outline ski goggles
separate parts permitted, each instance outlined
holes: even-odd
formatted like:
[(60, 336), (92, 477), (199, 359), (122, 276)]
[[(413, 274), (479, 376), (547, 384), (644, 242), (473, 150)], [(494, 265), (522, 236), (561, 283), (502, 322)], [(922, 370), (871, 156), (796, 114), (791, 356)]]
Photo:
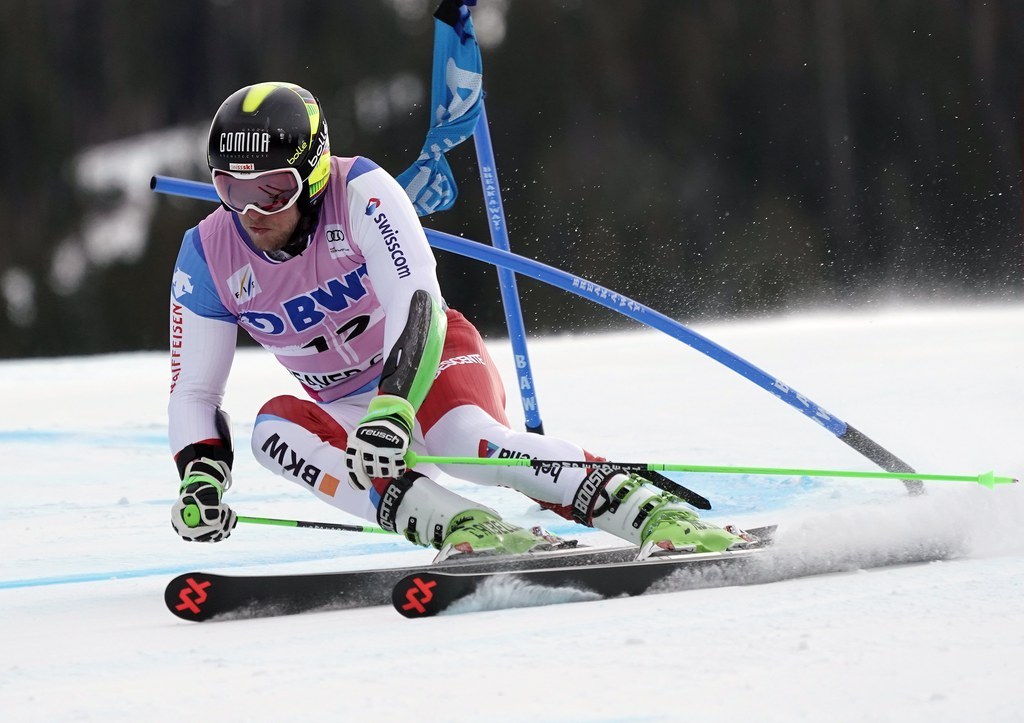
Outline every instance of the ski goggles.
[(272, 215), (288, 209), (296, 203), (303, 189), (303, 182), (297, 170), (292, 168), (252, 173), (229, 172), (218, 169), (212, 170), (213, 184), (220, 199), (228, 208), (241, 215), (251, 209), (263, 215)]

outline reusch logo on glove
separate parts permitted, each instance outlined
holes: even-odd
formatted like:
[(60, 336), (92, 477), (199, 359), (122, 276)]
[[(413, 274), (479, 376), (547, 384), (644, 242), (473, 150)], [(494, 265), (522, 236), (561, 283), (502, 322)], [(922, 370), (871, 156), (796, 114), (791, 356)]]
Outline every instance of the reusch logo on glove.
[(403, 446), (403, 439), (396, 434), (387, 429), (376, 427), (360, 429), (357, 434), (357, 438), (369, 440), (373, 438), (380, 439), (388, 445), (397, 448)]

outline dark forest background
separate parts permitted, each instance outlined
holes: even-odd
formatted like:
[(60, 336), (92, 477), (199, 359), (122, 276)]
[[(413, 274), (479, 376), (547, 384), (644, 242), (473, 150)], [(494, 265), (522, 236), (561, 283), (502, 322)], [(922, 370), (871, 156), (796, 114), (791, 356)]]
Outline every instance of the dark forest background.
[[(575, 0), (481, 0), (474, 14), (483, 47), (487, 104), (513, 250), (593, 280), (684, 321), (895, 301), (1021, 299), (1024, 273), (1021, 215), (1021, 132), (1024, 3), (971, 0)], [(0, 4), (0, 137), (4, 146), (0, 170), (0, 358), (165, 348), (169, 278), (182, 233), (212, 209), (211, 204), (150, 194), (147, 179), (157, 172), (207, 181), (201, 139), (220, 100), (244, 84), (285, 79), (310, 88), (325, 106), (335, 155), (368, 155), (397, 176), (416, 158), (428, 127), (432, 0), (274, 2), (269, 0), (3, 0)], [(445, 297), (493, 335), (505, 333), (495, 272), (490, 266), (438, 252)], [(519, 282), (531, 334), (628, 324), (605, 310), (530, 280)], [(462, 194), (454, 210), (424, 220), (426, 225), (489, 243), (472, 142), (450, 153)]]

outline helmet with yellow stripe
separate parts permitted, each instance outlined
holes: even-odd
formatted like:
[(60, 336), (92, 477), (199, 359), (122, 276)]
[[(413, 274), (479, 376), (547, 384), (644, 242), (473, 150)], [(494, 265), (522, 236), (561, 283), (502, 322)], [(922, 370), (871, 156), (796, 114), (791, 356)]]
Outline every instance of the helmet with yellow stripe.
[[(216, 186), (219, 176), (229, 183), (233, 180), (258, 179), (269, 172), (285, 170), (301, 184), (301, 192), (289, 199), (278, 197), (273, 204), (259, 204), (253, 197), (249, 206), (268, 214), (295, 204), (304, 213), (316, 208), (322, 198), (330, 177), (330, 150), (327, 124), (318, 100), (307, 90), (291, 83), (264, 82), (242, 88), (231, 95), (222, 103), (213, 120), (209, 136), (208, 161)], [(219, 186), (222, 199), (231, 210), (242, 211), (243, 202), (236, 209)]]

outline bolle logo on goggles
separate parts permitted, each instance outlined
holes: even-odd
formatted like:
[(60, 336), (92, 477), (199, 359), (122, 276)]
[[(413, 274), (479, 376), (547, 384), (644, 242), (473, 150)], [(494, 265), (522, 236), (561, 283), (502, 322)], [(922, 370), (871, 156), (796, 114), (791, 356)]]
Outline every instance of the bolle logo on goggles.
[(239, 131), (237, 132), (224, 132), (220, 133), (219, 150), (223, 153), (268, 153), (270, 144), (270, 133), (266, 131)]

